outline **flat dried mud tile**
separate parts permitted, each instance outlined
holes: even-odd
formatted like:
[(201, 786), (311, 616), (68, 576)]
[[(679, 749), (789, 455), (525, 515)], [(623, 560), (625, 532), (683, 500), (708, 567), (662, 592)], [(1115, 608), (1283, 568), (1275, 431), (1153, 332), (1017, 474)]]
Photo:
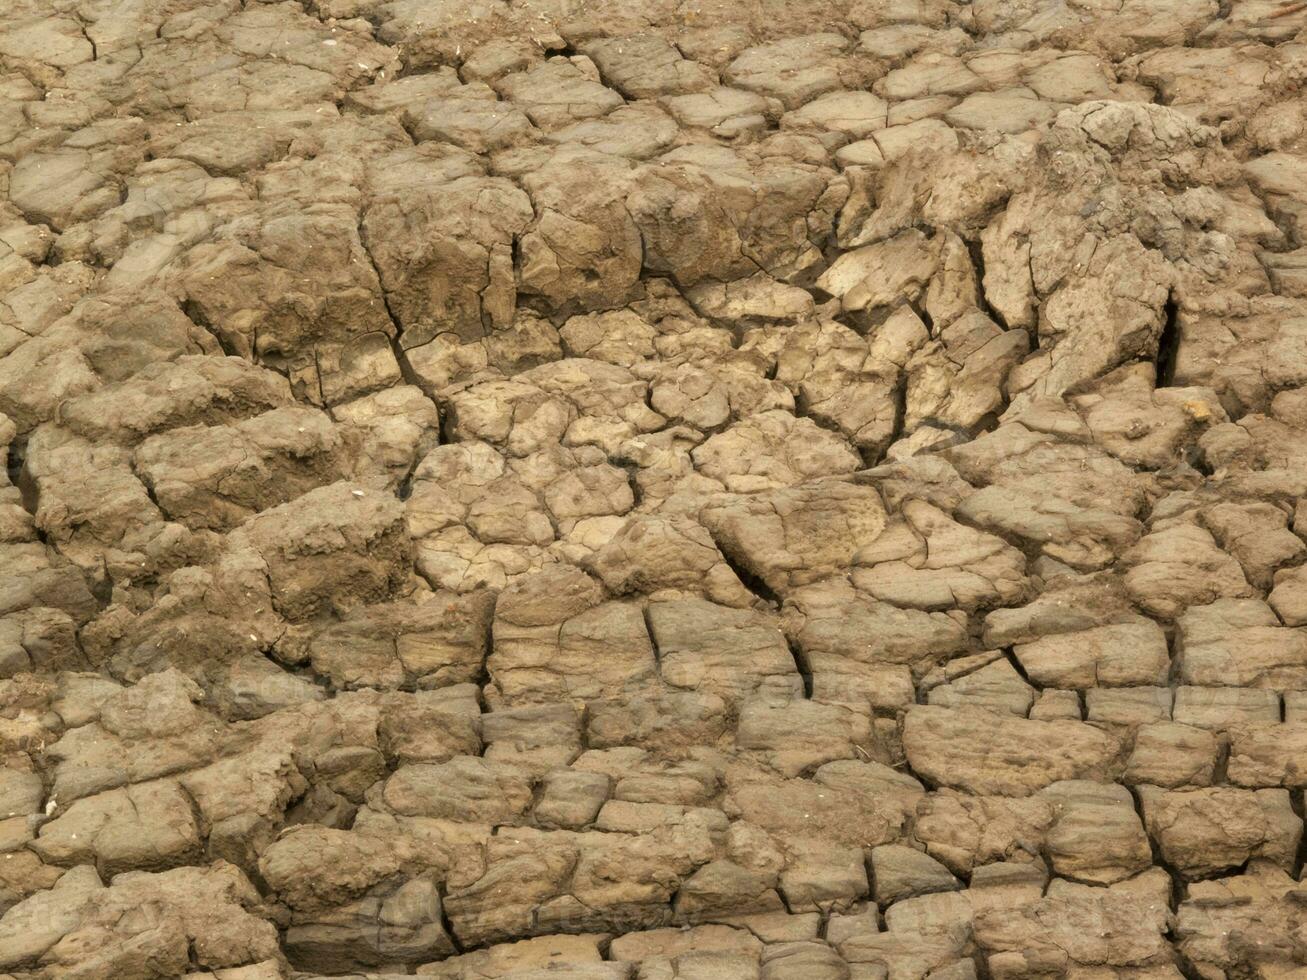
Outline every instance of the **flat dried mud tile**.
[(727, 557), (778, 595), (849, 567), (859, 547), (874, 541), (886, 525), (886, 511), (875, 489), (830, 479), (748, 496), (738, 496), (707, 505), (699, 516)]
[(1111, 779), (1119, 770), (1122, 747), (1119, 740), (1098, 728), (1076, 721), (1037, 722), (979, 710), (917, 705), (908, 710), (904, 725), (904, 748), (913, 770), (937, 785), (956, 787), (968, 792), (1024, 797), (1062, 779)]

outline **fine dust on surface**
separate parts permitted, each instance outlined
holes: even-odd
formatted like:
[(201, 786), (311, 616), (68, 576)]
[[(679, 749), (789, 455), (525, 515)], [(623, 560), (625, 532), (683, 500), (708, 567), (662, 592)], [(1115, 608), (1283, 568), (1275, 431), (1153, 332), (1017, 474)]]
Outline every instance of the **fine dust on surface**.
[(1307, 972), (1303, 818), (1307, 749), (1307, 103), (1307, 4), (1249, 0), (5, 0), (0, 26), (0, 580), (0, 977), (22, 980), (279, 980), (416, 975), (457, 980), (1110, 980), (1287, 980)]

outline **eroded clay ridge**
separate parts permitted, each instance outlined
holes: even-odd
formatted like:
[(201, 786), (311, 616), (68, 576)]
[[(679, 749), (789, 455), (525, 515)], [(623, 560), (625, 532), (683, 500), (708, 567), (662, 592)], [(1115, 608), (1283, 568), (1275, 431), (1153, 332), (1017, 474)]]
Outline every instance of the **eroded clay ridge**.
[(1307, 779), (1307, 325), (1307, 4), (1217, 0), (4, 0), (0, 22), (0, 443), (9, 451), (0, 504), (0, 975), (23, 980), (275, 980), (413, 974), (457, 980), (1015, 980), (1019, 978), (1288, 980), (1307, 975), (1302, 799)]

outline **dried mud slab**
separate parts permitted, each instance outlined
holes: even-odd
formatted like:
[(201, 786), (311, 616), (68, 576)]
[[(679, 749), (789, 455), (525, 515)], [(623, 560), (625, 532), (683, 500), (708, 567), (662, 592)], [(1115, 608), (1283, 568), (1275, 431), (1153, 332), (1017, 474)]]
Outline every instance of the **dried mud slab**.
[(754, 0), (10, 0), (0, 11), (0, 720), (0, 975), (7, 980), (298, 980), (419, 976), (459, 980), (1287, 980), (1307, 974), (1304, 796), (1307, 786), (1307, 142), (1307, 4), (1274, 0)]

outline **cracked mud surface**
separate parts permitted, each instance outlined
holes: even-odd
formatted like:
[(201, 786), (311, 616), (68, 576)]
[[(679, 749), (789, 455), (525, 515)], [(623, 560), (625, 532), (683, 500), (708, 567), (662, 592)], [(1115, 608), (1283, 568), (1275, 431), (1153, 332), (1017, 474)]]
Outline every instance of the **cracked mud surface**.
[(1270, 0), (300, 0), (9, 0), (0, 29), (0, 506), (0, 976), (33, 980), (273, 979), (417, 975), (458, 980), (1012, 980), (1029, 977), (1285, 980), (1307, 976), (1302, 793), (1307, 785), (1307, 276), (1307, 6)]

